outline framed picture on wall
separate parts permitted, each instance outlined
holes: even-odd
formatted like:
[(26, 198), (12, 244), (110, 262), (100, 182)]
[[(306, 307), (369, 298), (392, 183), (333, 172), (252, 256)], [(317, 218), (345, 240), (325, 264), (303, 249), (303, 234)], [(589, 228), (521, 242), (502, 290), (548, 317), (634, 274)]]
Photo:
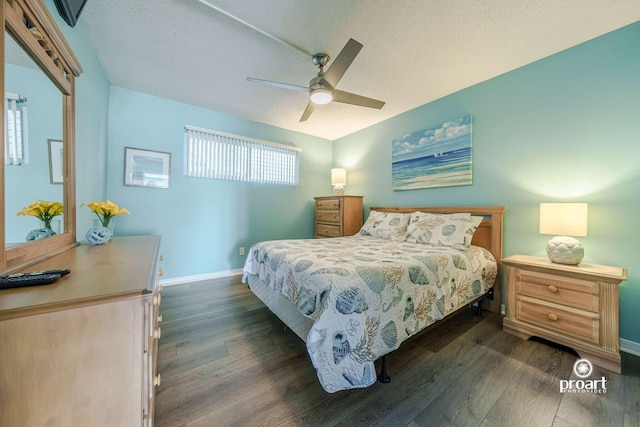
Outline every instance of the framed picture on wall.
[(129, 147), (125, 147), (124, 182), (124, 186), (136, 186), (152, 188), (170, 188), (170, 166), (171, 154), (167, 152), (163, 152)]
[(50, 184), (63, 184), (64, 180), (63, 167), (64, 162), (63, 147), (63, 141), (60, 140), (48, 139), (49, 168), (50, 174)]
[(392, 141), (392, 190), (408, 190), (467, 185), (472, 185), (472, 116), (466, 116), (402, 136)]

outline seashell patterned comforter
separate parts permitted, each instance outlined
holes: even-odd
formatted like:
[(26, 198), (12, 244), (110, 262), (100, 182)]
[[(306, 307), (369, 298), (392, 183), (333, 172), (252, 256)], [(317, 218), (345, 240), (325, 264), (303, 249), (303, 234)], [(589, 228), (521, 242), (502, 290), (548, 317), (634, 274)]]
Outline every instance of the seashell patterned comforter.
[(472, 245), (468, 251), (357, 235), (343, 238), (269, 241), (256, 244), (250, 249), (244, 268), (244, 275), (256, 275), (272, 289), (288, 298), (302, 314), (315, 321), (306, 339), (307, 349), (323, 388), (329, 392), (369, 386), (377, 380), (373, 361), (394, 350), (404, 341), (419, 331), (486, 292), (493, 286), (497, 273), (497, 264), (491, 252)]

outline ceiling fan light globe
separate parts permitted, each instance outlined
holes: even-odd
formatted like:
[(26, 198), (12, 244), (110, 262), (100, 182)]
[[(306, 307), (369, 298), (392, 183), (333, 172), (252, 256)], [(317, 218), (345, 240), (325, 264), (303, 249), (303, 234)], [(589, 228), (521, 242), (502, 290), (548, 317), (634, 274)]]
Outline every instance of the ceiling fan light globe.
[(321, 105), (330, 103), (334, 99), (331, 91), (327, 89), (322, 88), (318, 88), (311, 91), (310, 96), (311, 101), (317, 104)]

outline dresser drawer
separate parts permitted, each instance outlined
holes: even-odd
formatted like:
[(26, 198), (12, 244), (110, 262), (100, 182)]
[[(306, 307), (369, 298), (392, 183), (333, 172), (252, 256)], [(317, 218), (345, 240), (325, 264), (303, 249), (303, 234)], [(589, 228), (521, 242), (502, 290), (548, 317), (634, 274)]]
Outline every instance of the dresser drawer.
[(516, 279), (516, 291), (517, 295), (523, 295), (568, 306), (586, 310), (596, 313), (599, 311), (599, 286), (597, 282), (543, 273), (535, 271), (519, 270)]
[(338, 225), (320, 224), (316, 224), (316, 236), (329, 237), (340, 237), (340, 226)]
[(340, 212), (335, 210), (317, 210), (315, 214), (316, 216), (316, 222), (332, 223), (339, 224), (340, 222)]
[(340, 208), (340, 200), (341, 199), (338, 198), (334, 199), (320, 199), (316, 200), (316, 209), (319, 210), (339, 210)]
[(599, 323), (600, 319), (598, 314), (566, 307), (560, 305), (526, 297), (521, 297), (516, 299), (516, 311), (515, 315), (516, 319), (559, 332), (599, 345)]

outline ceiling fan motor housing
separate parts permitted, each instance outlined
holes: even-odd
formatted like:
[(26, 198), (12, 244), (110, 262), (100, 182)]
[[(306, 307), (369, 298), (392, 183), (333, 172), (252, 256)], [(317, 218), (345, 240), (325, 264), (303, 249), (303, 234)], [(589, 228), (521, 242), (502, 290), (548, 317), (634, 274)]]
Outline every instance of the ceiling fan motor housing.
[(326, 65), (330, 59), (329, 55), (328, 55), (324, 53), (317, 53), (312, 56), (313, 63), (317, 66), (322, 70)]

